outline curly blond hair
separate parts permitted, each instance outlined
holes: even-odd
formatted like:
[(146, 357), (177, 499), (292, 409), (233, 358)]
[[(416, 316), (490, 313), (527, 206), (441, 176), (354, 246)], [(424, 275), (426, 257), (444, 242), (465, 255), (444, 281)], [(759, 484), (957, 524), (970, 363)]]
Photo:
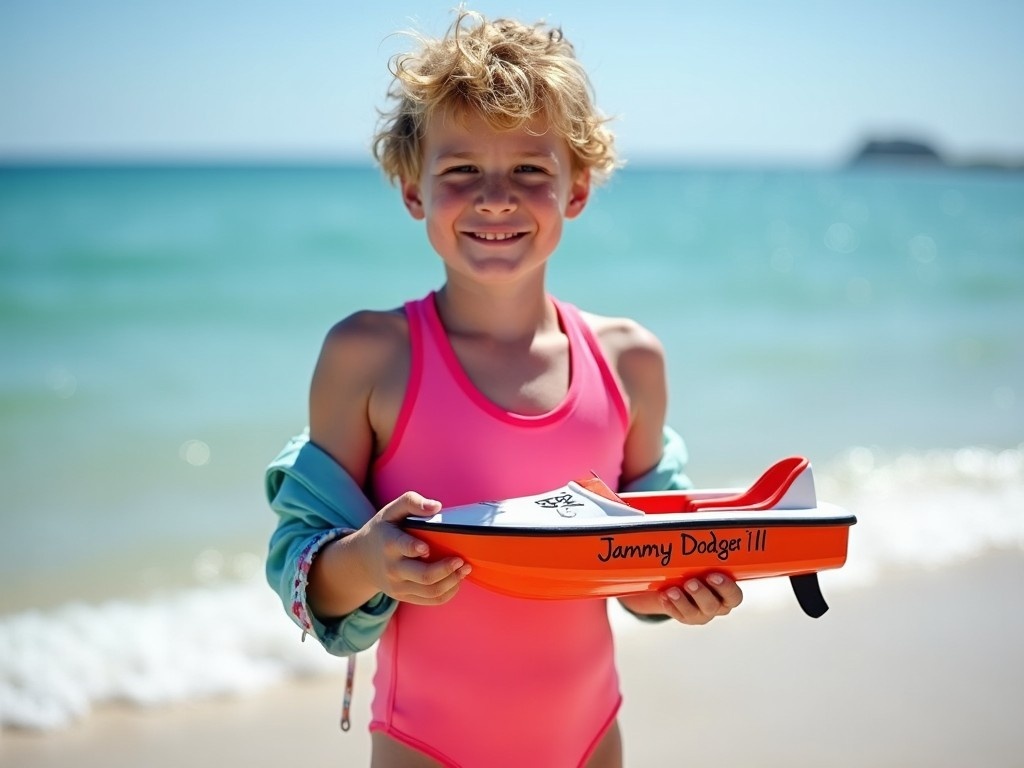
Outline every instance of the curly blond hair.
[(420, 44), (418, 52), (395, 55), (389, 64), (394, 80), (387, 94), (394, 107), (380, 113), (381, 121), (372, 143), (373, 154), (391, 181), (418, 178), (421, 168), (424, 127), (433, 115), (479, 114), (496, 130), (517, 129), (542, 114), (556, 134), (567, 140), (576, 170), (589, 169), (595, 183), (607, 178), (618, 164), (613, 135), (606, 125), (608, 119), (595, 108), (590, 80), (560, 28), (550, 27), (541, 21), (530, 26), (511, 19), (488, 20), (478, 13), (460, 9), (453, 24), (442, 38), (432, 39), (410, 32)]

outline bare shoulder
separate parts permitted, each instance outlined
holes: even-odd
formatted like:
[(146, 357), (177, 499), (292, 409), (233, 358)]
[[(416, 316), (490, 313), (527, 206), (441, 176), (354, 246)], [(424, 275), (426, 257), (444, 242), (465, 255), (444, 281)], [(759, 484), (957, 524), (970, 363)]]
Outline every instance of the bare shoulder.
[(334, 325), (326, 335), (314, 373), (310, 391), (310, 424), (311, 438), (338, 461), (357, 481), (362, 482), (370, 462), (390, 436), (407, 381), (409, 365), (409, 340), (408, 323), (402, 309), (387, 311), (362, 311), (354, 313)]
[(347, 368), (356, 367), (364, 371), (389, 362), (408, 347), (408, 324), (404, 314), (400, 309), (385, 311), (364, 310), (355, 313), (336, 323), (327, 333), (321, 354), (321, 362), (340, 364)]
[(593, 332), (610, 363), (621, 375), (635, 369), (637, 374), (649, 365), (660, 369), (664, 364), (664, 348), (655, 334), (632, 318), (604, 316), (582, 311), (581, 316)]

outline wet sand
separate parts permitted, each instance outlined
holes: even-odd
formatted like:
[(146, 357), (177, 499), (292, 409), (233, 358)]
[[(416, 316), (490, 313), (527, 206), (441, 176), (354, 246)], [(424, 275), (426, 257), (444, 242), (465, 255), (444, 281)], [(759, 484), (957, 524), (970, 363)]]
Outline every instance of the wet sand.
[[(1019, 609), (1019, 585), (1024, 583), (1024, 552), (1000, 553), (958, 567), (908, 573), (871, 587), (830, 593), (824, 581), (831, 611), (817, 621), (805, 617), (793, 603), (765, 612), (748, 605), (726, 618), (701, 628), (661, 625), (620, 627), (617, 642), (625, 703), (621, 715), (628, 766), (787, 766), (1020, 766), (1024, 749), (1024, 653), (1024, 618)], [(188, 766), (193, 768), (278, 766), (297, 763), (365, 767), (369, 762), (368, 719), (372, 657), (361, 657), (350, 733), (337, 728), (345, 663), (339, 659), (337, 674), (276, 686), (258, 694), (142, 710), (104, 706), (70, 729), (46, 733), (5, 730), (0, 736), (0, 764), (14, 768), (42, 768), (101, 765), (107, 768)]]

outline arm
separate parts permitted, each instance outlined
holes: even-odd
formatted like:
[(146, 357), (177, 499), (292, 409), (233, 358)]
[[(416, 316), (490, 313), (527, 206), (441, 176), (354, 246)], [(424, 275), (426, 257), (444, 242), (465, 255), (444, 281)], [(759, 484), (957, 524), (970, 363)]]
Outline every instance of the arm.
[[(677, 485), (684, 486), (690, 483), (682, 471), (685, 460), (685, 448), (678, 436), (665, 427), (667, 408), (667, 387), (664, 350), (659, 340), (650, 332), (631, 320), (592, 318), (591, 322), (606, 354), (622, 385), (630, 406), (630, 425), (624, 448), (622, 486), (637, 489), (662, 490)], [(688, 624), (704, 624), (716, 616), (727, 614), (742, 601), (742, 592), (735, 582), (723, 574), (711, 574), (705, 582), (698, 579), (688, 580), (682, 589), (673, 586), (660, 593), (649, 592), (620, 598), (620, 603), (631, 613), (647, 620), (663, 620), (669, 618)]]
[(452, 573), (462, 579), (461, 563), (444, 560), (429, 565), (416, 558), (428, 553), (424, 544), (394, 525), (409, 514), (433, 513), (439, 505), (410, 492), (377, 511), (363, 492), (373, 446), (382, 443), (381, 431), (387, 429), (389, 399), (400, 404), (404, 392), (408, 352), (404, 344), (404, 320), (394, 313), (362, 313), (340, 323), (327, 335), (311, 388), (311, 427), (308, 434), (294, 438), (267, 469), (267, 498), (279, 519), (268, 548), (267, 579), (281, 598), (289, 615), (306, 632), (312, 633), (332, 654), (345, 655), (367, 648), (381, 635), (399, 599), (421, 602), (442, 602), (453, 594)]
[[(326, 339), (314, 373), (310, 396), (310, 437), (361, 486), (365, 485), (370, 464), (390, 435), (403, 399), (410, 364), (407, 321), (400, 312), (359, 312), (334, 327)], [(421, 559), (429, 555), (428, 545), (403, 531), (398, 524), (407, 516), (437, 513), (441, 504), (411, 491), (388, 504), (354, 533), (333, 540), (313, 559), (309, 571), (308, 594), (310, 607), (318, 616), (343, 617), (380, 593), (417, 604), (439, 604), (451, 598), (469, 569), (459, 558), (446, 558), (430, 564)]]
[(286, 612), (305, 633), (312, 634), (331, 654), (340, 655), (355, 653), (368, 647), (379, 638), (396, 606), (394, 599), (380, 594), (344, 617), (321, 621), (308, 606), (307, 587), (310, 564), (324, 546), (360, 527), (376, 513), (373, 506), (349, 475), (329, 456), (308, 440), (308, 432), (292, 439), (266, 470), (266, 495), (272, 509), (278, 515), (278, 523), (271, 537), (266, 563), (267, 580), (279, 595)]

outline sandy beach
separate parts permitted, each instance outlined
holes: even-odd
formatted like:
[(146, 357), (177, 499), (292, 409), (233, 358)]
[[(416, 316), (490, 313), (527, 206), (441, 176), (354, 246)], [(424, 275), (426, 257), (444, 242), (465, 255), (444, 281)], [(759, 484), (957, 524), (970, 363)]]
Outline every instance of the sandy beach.
[[(618, 633), (618, 648), (625, 701), (621, 715), (628, 766), (949, 766), (1018, 766), (1024, 764), (1024, 732), (1019, 725), (1024, 706), (1024, 620), (1019, 611), (1018, 585), (1024, 582), (1024, 553), (1001, 553), (943, 570), (911, 572), (873, 587), (827, 594), (833, 609), (817, 622), (804, 617), (793, 604), (772, 611), (742, 610), (707, 627), (640, 626)], [(11, 768), (100, 765), (110, 768), (133, 766), (276, 766), (296, 762), (343, 766), (368, 766), (369, 742), (367, 728), (372, 658), (360, 659), (351, 733), (341, 734), (337, 725), (344, 664), (339, 660), (338, 674), (274, 687), (257, 695), (144, 710), (102, 708), (70, 729), (49, 733), (5, 731), (0, 736), (0, 763)]]

